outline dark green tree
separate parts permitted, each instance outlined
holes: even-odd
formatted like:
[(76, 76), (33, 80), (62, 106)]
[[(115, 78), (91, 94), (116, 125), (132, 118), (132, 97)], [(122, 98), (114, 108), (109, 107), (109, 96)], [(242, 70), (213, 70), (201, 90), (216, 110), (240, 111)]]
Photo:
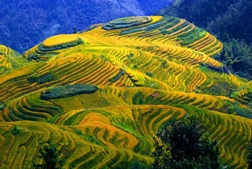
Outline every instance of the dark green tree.
[(62, 162), (59, 157), (60, 157), (61, 151), (62, 150), (57, 150), (57, 146), (54, 144), (50, 142), (43, 147), (44, 148), (39, 149), (39, 155), (38, 157), (42, 159), (42, 164), (36, 164), (35, 167), (37, 169), (61, 169), (62, 167)]
[(201, 122), (194, 118), (190, 118), (190, 119), (175, 121), (168, 126), (162, 130), (157, 134), (158, 138), (154, 141), (155, 150), (153, 154), (155, 160), (153, 165), (153, 169), (167, 169), (165, 168), (174, 169), (182, 169), (187, 168), (200, 169), (204, 168), (205, 169), (216, 169), (222, 167), (218, 159), (219, 155), (219, 149), (217, 141), (212, 141), (208, 138), (201, 132), (199, 127)]

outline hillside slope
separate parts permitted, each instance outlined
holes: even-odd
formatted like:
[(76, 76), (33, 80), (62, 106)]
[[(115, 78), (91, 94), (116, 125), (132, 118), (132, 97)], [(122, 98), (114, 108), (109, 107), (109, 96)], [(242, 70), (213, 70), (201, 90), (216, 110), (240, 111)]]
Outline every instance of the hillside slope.
[(252, 18), (252, 14), (251, 10), (252, 6), (252, 1), (248, 0), (174, 0), (169, 7), (163, 9), (157, 13), (158, 15), (169, 16), (176, 16), (187, 20), (208, 31), (222, 41), (224, 45), (224, 49), (221, 54), (215, 56), (215, 58), (225, 64), (232, 73), (251, 80), (252, 78), (252, 26), (251, 22), (249, 22)]
[[(113, 168), (138, 161), (148, 165), (152, 165), (153, 138), (157, 132), (161, 128), (171, 120), (184, 118), (188, 116), (195, 116), (199, 118), (205, 128), (204, 132), (214, 139), (218, 138), (220, 145), (221, 161), (235, 168), (246, 168), (247, 145), (251, 139), (252, 123), (252, 82), (231, 74), (222, 64), (211, 57), (222, 50), (223, 44), (206, 31), (183, 19), (172, 17), (150, 16), (152, 17), (130, 17), (117, 19), (87, 31), (74, 34), (61, 34), (49, 38), (25, 52), (23, 56), (16, 56), (15, 60), (19, 63), (19, 67), (7, 70), (0, 77), (0, 149), (4, 152), (0, 154), (0, 168), (22, 168), (41, 163), (38, 155), (39, 149), (50, 142), (62, 150), (60, 159), (63, 163), (63, 168)], [(12, 58), (10, 53), (6, 53), (8, 58)]]

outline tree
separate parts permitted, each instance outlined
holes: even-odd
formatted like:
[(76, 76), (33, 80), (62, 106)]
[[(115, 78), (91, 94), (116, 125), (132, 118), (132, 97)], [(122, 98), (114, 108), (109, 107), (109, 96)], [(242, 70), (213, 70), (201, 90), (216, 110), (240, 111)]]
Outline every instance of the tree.
[(38, 169), (61, 169), (62, 165), (62, 162), (59, 157), (60, 157), (61, 151), (64, 149), (58, 150), (57, 151), (57, 146), (50, 142), (43, 147), (44, 148), (39, 149), (39, 154), (40, 152), (39, 158), (43, 159), (42, 160), (42, 164), (35, 164), (35, 168)]
[(217, 140), (211, 141), (210, 139), (203, 135), (199, 128), (200, 124), (198, 120), (194, 118), (188, 118), (190, 119), (175, 121), (168, 126), (162, 130), (157, 134), (158, 138), (154, 142), (155, 150), (153, 154), (155, 160), (153, 165), (153, 169), (167, 169), (165, 168), (174, 169), (190, 168), (199, 169), (203, 168), (208, 169), (213, 169), (220, 168), (220, 164), (218, 160), (219, 154), (219, 149)]

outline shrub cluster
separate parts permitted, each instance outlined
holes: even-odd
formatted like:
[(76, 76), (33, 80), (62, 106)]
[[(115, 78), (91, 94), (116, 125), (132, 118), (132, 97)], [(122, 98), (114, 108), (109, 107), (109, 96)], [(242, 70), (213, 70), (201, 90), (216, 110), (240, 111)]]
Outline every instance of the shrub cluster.
[(1, 101), (0, 102), (0, 110), (3, 110), (5, 107), (5, 103)]
[(67, 97), (72, 96), (79, 94), (88, 94), (96, 92), (98, 90), (97, 86), (86, 84), (77, 84), (73, 85), (70, 85), (60, 86), (45, 90), (42, 92), (40, 98), (44, 100), (54, 99)]
[(124, 28), (128, 28), (134, 26), (136, 26), (147, 23), (152, 21), (152, 18), (150, 17), (124, 17), (126, 18), (122, 18), (116, 19), (107, 23), (102, 26), (102, 28), (106, 30), (110, 30)]
[(38, 48), (39, 50), (44, 52), (57, 50), (61, 49), (75, 46), (81, 44), (85, 43), (84, 42), (81, 38), (78, 38), (74, 41), (61, 44), (59, 44), (52, 46), (44, 46), (41, 42), (38, 46)]
[(44, 83), (49, 82), (55, 79), (55, 78), (52, 73), (48, 72), (50, 73), (46, 73), (40, 76), (32, 76), (26, 79), (30, 82), (28, 83), (35, 83), (35, 82), (39, 84), (43, 84)]

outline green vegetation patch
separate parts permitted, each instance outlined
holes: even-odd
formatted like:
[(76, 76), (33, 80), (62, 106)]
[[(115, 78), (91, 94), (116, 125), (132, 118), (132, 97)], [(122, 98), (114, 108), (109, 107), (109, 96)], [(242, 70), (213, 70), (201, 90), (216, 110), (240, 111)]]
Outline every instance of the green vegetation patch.
[(52, 46), (45, 46), (41, 43), (39, 44), (37, 48), (38, 48), (39, 51), (45, 52), (57, 50), (71, 47), (76, 46), (80, 44), (83, 44), (84, 42), (81, 38), (77, 38), (77, 40), (70, 42), (60, 44), (56, 44)]
[(226, 104), (222, 107), (220, 111), (225, 113), (232, 114), (237, 114), (237, 115), (251, 119), (252, 119), (251, 109), (247, 108), (243, 108), (238, 102), (234, 102), (234, 103), (227, 101), (225, 101)]
[(76, 84), (74, 85), (70, 85), (60, 86), (48, 89), (43, 91), (41, 94), (40, 98), (45, 100), (61, 98), (73, 96), (79, 94), (88, 94), (96, 92), (98, 89), (98, 87), (93, 85), (85, 84)]
[(136, 26), (147, 23), (152, 21), (152, 18), (150, 17), (145, 16), (143, 17), (128, 17), (116, 19), (103, 25), (102, 28), (106, 30), (111, 30), (115, 29), (126, 28), (134, 26)]
[(214, 79), (215, 83), (208, 87), (198, 87), (198, 88), (201, 94), (202, 93), (218, 96), (225, 96), (230, 97), (232, 93), (238, 89), (238, 87), (234, 82), (233, 84), (230, 80), (226, 80), (222, 78), (215, 76)]
[(179, 26), (175, 27), (170, 30), (167, 31), (165, 30), (161, 32), (165, 35), (166, 34), (170, 34), (175, 32), (183, 28), (189, 24), (189, 23), (187, 20), (186, 22)]
[(91, 135), (85, 134), (82, 133), (82, 131), (76, 128), (74, 128), (73, 131), (79, 136), (80, 136), (86, 140), (90, 142), (101, 146), (105, 146), (105, 144), (100, 141), (100, 140), (95, 137)]
[(131, 29), (123, 30), (120, 32), (120, 36), (121, 35), (129, 34), (142, 31), (148, 32), (152, 31), (161, 27), (164, 27), (166, 25), (167, 21), (163, 19), (159, 21), (148, 25), (143, 27), (139, 27)]
[(109, 82), (113, 83), (114, 82), (115, 82), (120, 79), (120, 77), (124, 76), (125, 75), (125, 71), (123, 70), (121, 70), (118, 74), (110, 79), (109, 78)]
[(222, 66), (218, 67), (210, 65), (204, 63), (200, 63), (200, 70), (207, 73), (208, 72), (214, 71), (214, 72), (222, 74), (223, 73), (228, 74), (229, 76), (230, 72), (226, 66)]
[(2, 101), (0, 101), (0, 110), (3, 110), (5, 107), (6, 106), (4, 102)]
[(193, 30), (179, 36), (178, 35), (178, 40), (179, 40), (183, 41), (181, 43), (182, 46), (188, 45), (202, 38), (206, 35), (207, 32), (204, 30), (200, 28), (196, 27)]
[(133, 96), (132, 101), (133, 105), (140, 105), (145, 103), (145, 95), (140, 91), (139, 91)]
[(40, 76), (32, 76), (26, 79), (31, 83), (31, 84), (37, 82), (35, 83), (42, 84), (48, 82), (49, 82), (55, 79), (55, 78), (52, 73), (48, 72), (50, 73), (46, 73)]
[(143, 137), (140, 133), (136, 132), (136, 131), (133, 126), (129, 125), (126, 123), (122, 121), (118, 123), (113, 123), (113, 125), (121, 129), (122, 130), (127, 132), (139, 138)]

